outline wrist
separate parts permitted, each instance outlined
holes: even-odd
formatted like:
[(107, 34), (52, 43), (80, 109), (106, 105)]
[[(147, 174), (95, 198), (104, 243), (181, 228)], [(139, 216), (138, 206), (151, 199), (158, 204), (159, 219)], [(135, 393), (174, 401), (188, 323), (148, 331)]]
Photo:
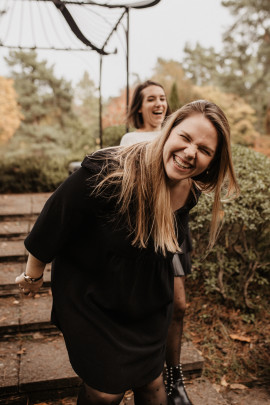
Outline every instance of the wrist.
[(25, 281), (30, 284), (31, 284), (35, 283), (39, 281), (43, 278), (43, 274), (42, 272), (41, 276), (35, 278), (28, 275), (27, 276), (25, 272), (23, 273), (24, 277), (24, 281)]

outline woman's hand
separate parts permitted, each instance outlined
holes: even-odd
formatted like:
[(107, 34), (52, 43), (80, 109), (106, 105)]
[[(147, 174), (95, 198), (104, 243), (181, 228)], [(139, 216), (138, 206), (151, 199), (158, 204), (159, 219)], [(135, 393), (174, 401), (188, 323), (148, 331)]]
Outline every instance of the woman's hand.
[(46, 264), (42, 262), (29, 253), (28, 259), (25, 272), (23, 273), (15, 279), (15, 283), (18, 284), (20, 288), (24, 294), (30, 297), (34, 297), (39, 290), (43, 283), (43, 274)]
[(39, 290), (43, 283), (43, 275), (42, 278), (40, 280), (36, 281), (32, 281), (27, 278), (27, 275), (26, 277), (24, 272), (20, 276), (16, 277), (15, 282), (15, 283), (19, 285), (19, 287), (23, 293), (29, 297), (34, 297), (35, 295)]

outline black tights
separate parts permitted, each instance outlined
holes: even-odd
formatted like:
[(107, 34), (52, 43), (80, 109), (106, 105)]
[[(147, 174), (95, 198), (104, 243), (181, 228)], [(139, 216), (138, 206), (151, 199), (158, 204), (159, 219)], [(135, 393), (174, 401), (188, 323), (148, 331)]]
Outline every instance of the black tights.
[[(162, 375), (150, 383), (142, 387), (134, 389), (134, 399), (135, 405), (167, 405), (167, 395), (166, 393)], [(77, 405), (119, 405), (125, 393), (117, 394), (112, 394), (104, 393), (100, 391), (96, 390), (85, 384), (84, 384), (81, 389), (79, 393), (77, 401)]]
[(167, 366), (177, 366), (180, 361), (181, 348), (181, 344), (183, 329), (183, 322), (185, 311), (186, 306), (185, 297), (185, 277), (174, 277), (174, 301), (173, 316), (169, 328), (167, 337), (166, 358), (166, 362)]

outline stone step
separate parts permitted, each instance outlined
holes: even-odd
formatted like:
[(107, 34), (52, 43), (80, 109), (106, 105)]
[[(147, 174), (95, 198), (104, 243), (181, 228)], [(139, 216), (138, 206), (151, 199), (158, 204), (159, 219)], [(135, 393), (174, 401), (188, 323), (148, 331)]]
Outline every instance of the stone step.
[(0, 195), (0, 217), (28, 216), (35, 215), (39, 214), (45, 203), (51, 194), (52, 193), (31, 193), (27, 194), (4, 194)]
[(52, 394), (51, 390), (58, 390), (73, 389), (73, 395), (81, 382), (79, 378), (73, 371), (69, 362), (68, 357), (63, 338), (59, 335), (53, 336), (46, 336), (37, 331), (35, 334), (9, 341), (1, 341), (0, 358), (1, 363), (0, 372), (0, 398), (7, 399), (7, 394), (21, 396), (26, 393), (29, 395), (42, 392), (43, 396), (49, 398)]
[[(32, 334), (22, 335), (12, 340), (5, 340), (1, 341), (0, 356), (0, 399), (7, 400), (7, 395), (17, 397), (22, 397), (26, 395), (31, 399), (38, 397), (43, 400), (46, 399), (54, 399), (53, 395), (57, 390), (61, 390), (65, 395), (65, 389), (69, 389), (69, 395), (73, 388), (73, 394), (75, 394), (81, 382), (79, 378), (73, 371), (69, 362), (68, 357), (63, 338), (60, 334), (50, 335), (40, 331)], [(190, 344), (184, 344), (182, 350), (185, 355), (182, 359), (184, 375), (190, 367), (193, 361), (202, 368), (203, 364), (203, 359), (197, 350)]]
[(25, 237), (30, 231), (32, 229), (33, 223), (32, 221), (21, 219), (15, 219), (17, 220), (10, 221), (6, 221), (0, 222), (0, 238), (2, 239), (6, 239), (17, 238), (24, 239)]
[(0, 242), (0, 262), (11, 260), (25, 259), (27, 255), (27, 252), (24, 246), (23, 240), (12, 241), (6, 240), (8, 241), (2, 240)]
[(0, 298), (0, 337), (4, 337), (5, 335), (42, 330), (51, 330), (56, 328), (50, 323), (52, 300), (51, 296), (50, 292), (42, 292), (34, 298), (28, 298), (21, 294), (17, 297)]
[[(17, 296), (19, 292), (18, 286), (15, 283), (15, 278), (22, 273), (25, 269), (25, 262), (18, 262), (12, 261), (14, 262), (0, 262), (0, 297), (9, 296)], [(44, 282), (43, 286), (47, 289), (50, 285), (51, 273), (51, 265), (47, 264), (45, 268), (44, 275)]]

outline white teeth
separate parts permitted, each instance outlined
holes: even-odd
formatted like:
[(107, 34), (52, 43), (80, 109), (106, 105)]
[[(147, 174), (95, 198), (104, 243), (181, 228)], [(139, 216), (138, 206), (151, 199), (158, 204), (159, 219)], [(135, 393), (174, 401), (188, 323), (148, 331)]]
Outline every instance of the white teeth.
[(175, 162), (179, 167), (184, 169), (188, 169), (192, 168), (192, 165), (184, 165), (181, 160), (180, 160), (178, 156), (174, 155), (173, 158)]

